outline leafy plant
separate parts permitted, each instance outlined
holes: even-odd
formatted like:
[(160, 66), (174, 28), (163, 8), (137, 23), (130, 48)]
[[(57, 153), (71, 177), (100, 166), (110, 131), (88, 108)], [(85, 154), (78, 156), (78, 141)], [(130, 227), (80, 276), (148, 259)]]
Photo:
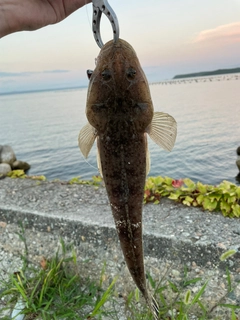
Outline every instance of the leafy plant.
[(45, 181), (46, 179), (46, 177), (42, 175), (38, 176), (32, 175), (34, 176), (29, 176), (25, 174), (24, 170), (14, 170), (10, 172), (7, 175), (8, 177), (13, 178), (26, 178), (30, 179), (37, 180)]
[[(240, 216), (240, 187), (239, 187), (232, 183), (227, 181), (222, 181), (218, 186), (209, 185), (205, 185), (200, 182), (195, 183), (189, 178), (174, 180), (174, 178), (158, 176), (156, 177), (149, 177), (146, 181), (144, 195), (144, 203), (152, 202), (157, 205), (160, 201), (161, 197), (167, 197), (172, 200), (176, 201), (188, 206), (201, 207), (205, 210), (212, 211), (221, 211), (224, 216), (239, 218)], [(100, 176), (93, 176), (91, 180), (84, 180), (79, 177), (72, 178), (68, 183), (73, 184), (91, 185), (97, 188), (102, 185), (104, 185), (103, 180)], [(12, 178), (26, 178), (45, 181), (47, 177), (43, 176), (27, 176), (23, 170), (14, 170), (7, 175)]]
[(8, 177), (13, 178), (26, 178), (27, 176), (24, 171), (25, 170), (12, 170), (14, 171), (10, 171), (7, 175)]
[(184, 205), (197, 207), (200, 206), (205, 210), (214, 211), (221, 211), (224, 216), (233, 217), (240, 217), (240, 187), (228, 181), (224, 181), (217, 186), (205, 185), (200, 182), (195, 183), (190, 179), (187, 178), (179, 180), (175, 180), (171, 178), (158, 176), (159, 177), (150, 177), (146, 180), (144, 199), (144, 203), (152, 202), (159, 203), (161, 197), (167, 197), (170, 199), (183, 203)]
[(93, 175), (92, 180), (83, 180), (79, 178), (81, 177), (76, 177), (72, 178), (69, 182), (69, 184), (79, 184), (88, 185), (92, 185), (97, 187), (101, 185), (103, 180), (102, 179), (100, 176), (94, 176)]

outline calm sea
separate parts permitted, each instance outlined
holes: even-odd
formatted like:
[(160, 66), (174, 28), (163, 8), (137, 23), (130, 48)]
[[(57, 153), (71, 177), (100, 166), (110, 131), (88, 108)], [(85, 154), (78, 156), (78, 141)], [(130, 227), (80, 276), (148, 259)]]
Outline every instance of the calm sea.
[[(170, 176), (176, 179), (187, 177), (204, 183), (217, 184), (224, 180), (234, 181), (238, 171), (235, 163), (236, 159), (236, 150), (240, 143), (240, 75), (229, 75), (225, 76), (165, 82), (150, 85), (152, 97), (156, 111), (167, 112), (175, 118), (178, 124), (178, 133), (176, 143), (173, 151), (169, 153), (161, 149), (150, 140), (149, 145), (151, 157), (151, 168), (150, 175)], [(68, 180), (73, 177), (80, 176), (87, 179), (98, 174), (96, 163), (96, 147), (93, 148), (87, 161), (83, 157), (78, 148), (78, 132), (86, 122), (85, 109), (87, 89), (70, 89), (64, 90), (4, 95), (0, 95), (0, 144), (7, 144), (12, 146), (18, 159), (26, 161), (31, 164), (30, 175), (44, 175), (49, 179), (56, 179)]]

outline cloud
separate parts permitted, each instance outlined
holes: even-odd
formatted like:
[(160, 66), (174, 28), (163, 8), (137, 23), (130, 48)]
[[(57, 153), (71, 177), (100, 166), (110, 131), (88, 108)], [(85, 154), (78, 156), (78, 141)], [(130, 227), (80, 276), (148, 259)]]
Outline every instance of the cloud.
[(13, 77), (26, 77), (37, 74), (44, 74), (48, 73), (48, 74), (65, 73), (70, 72), (70, 70), (47, 70), (43, 71), (39, 71), (23, 72), (0, 72), (0, 78)]
[(56, 69), (58, 70), (46, 70), (42, 72), (44, 73), (66, 73), (71, 71), (69, 70), (60, 70)]
[(218, 42), (225, 43), (233, 43), (240, 42), (240, 22), (235, 22), (237, 23), (232, 23), (224, 25), (219, 26), (213, 29), (209, 29), (207, 30), (201, 31), (193, 41), (193, 43), (204, 43), (202, 42), (209, 43), (214, 43)]
[(0, 72), (0, 76), (1, 78), (10, 77), (15, 77), (28, 76), (32, 74), (32, 72), (20, 72), (16, 73), (10, 72)]

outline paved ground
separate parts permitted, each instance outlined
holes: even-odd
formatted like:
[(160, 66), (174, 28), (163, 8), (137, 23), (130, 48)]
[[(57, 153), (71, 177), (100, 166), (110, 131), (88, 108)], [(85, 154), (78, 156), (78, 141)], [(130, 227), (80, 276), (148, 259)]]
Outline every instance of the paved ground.
[[(23, 252), (24, 247), (17, 234), (20, 223), (24, 225), (29, 252), (29, 258), (34, 262), (39, 261), (42, 255), (51, 256), (58, 246), (60, 236), (67, 242), (73, 242), (78, 251), (79, 257), (82, 261), (90, 261), (82, 273), (99, 276), (105, 260), (107, 264), (107, 271), (109, 282), (117, 273), (119, 277), (119, 290), (122, 294), (134, 286), (129, 277), (120, 249), (105, 189), (101, 187), (96, 190), (93, 186), (72, 185), (62, 182), (39, 182), (28, 179), (14, 179), (4, 178), (0, 183), (0, 268), (2, 275), (15, 271), (21, 264), (20, 256)], [(233, 284), (238, 286), (229, 298), (231, 303), (240, 305), (240, 287), (237, 283), (240, 279), (240, 222), (236, 219), (225, 218), (220, 214), (211, 214), (203, 211), (199, 208), (189, 208), (164, 198), (159, 205), (148, 204), (144, 206), (144, 243), (146, 270), (150, 271), (154, 277), (159, 279), (167, 269), (170, 278), (180, 282), (184, 264), (188, 267), (190, 276), (202, 276), (203, 280), (210, 279), (210, 286), (205, 295), (210, 307), (226, 292), (226, 277), (225, 272), (227, 265), (231, 271)], [(222, 253), (229, 249), (236, 249), (238, 252), (226, 262), (220, 262), (219, 258)], [(220, 315), (222, 310), (217, 309)]]

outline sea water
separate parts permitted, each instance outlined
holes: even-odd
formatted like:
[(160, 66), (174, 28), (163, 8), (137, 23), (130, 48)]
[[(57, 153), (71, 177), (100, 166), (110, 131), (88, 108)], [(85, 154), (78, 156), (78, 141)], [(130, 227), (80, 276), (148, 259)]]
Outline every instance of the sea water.
[[(149, 139), (149, 146), (151, 158), (151, 169), (149, 175), (169, 176), (175, 179), (188, 177), (196, 181), (211, 184), (219, 184), (223, 179), (236, 183), (235, 177), (238, 172), (236, 165), (236, 150), (240, 143), (240, 76), (236, 75), (169, 81), (151, 84), (150, 88), (155, 110), (168, 113), (176, 119), (178, 126), (178, 132), (176, 142), (172, 152), (166, 152)], [(85, 112), (87, 88), (15, 94), (0, 95), (0, 144), (7, 144), (13, 147), (18, 160), (27, 161), (31, 166), (29, 175), (44, 175), (49, 179), (57, 179), (68, 180), (78, 175), (87, 180), (98, 173), (96, 162), (96, 144), (86, 161), (78, 149), (78, 135), (80, 130), (87, 122)]]

